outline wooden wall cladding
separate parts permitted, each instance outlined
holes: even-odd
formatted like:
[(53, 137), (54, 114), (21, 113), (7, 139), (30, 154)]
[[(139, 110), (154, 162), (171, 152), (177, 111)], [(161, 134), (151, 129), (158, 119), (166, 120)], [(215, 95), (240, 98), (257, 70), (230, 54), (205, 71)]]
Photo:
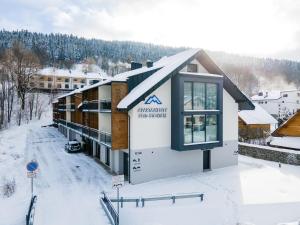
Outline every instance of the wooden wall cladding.
[(89, 89), (85, 91), (83, 91), (83, 96), (82, 96), (84, 100), (90, 101), (94, 100), (98, 100), (98, 87), (94, 87), (96, 88)]
[(276, 135), (281, 136), (285, 136), (300, 137), (300, 112), (297, 112), (294, 116), (283, 125), (275, 131)]
[(98, 129), (98, 113), (87, 112), (83, 112), (82, 115), (82, 122), (84, 126), (96, 129)]
[(126, 83), (116, 82), (112, 82), (111, 87), (111, 117), (112, 121), (111, 125), (112, 133), (112, 150), (125, 149), (129, 148), (128, 147), (128, 116), (127, 112), (121, 112), (117, 110), (117, 106), (120, 101), (127, 95), (128, 91), (128, 87)]

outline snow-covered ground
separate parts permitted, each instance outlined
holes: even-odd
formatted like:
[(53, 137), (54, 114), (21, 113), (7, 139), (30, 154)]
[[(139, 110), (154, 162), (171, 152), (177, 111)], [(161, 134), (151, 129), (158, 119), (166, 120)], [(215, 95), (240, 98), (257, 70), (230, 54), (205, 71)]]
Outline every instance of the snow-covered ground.
[[(200, 173), (158, 180), (138, 185), (131, 185), (127, 184), (121, 190), (121, 196), (128, 197), (159, 195), (178, 193), (201, 192), (205, 194), (203, 203), (198, 199), (178, 200), (173, 206), (170, 201), (160, 202), (146, 202), (145, 208), (135, 208), (134, 203), (126, 203), (121, 210), (121, 225), (180, 225), (184, 224), (193, 225), (226, 225), (247, 224), (264, 225), (293, 224), (300, 219), (300, 167), (288, 165), (283, 165), (280, 169), (276, 163), (239, 156), (239, 165), (204, 173)], [(91, 158), (82, 154), (68, 154), (63, 149), (66, 139), (54, 128), (49, 127), (41, 128), (41, 122), (36, 122), (31, 124), (13, 128), (0, 133), (0, 186), (4, 178), (16, 180), (16, 193), (9, 198), (0, 197), (0, 225), (23, 225), (30, 198), (30, 181), (26, 176), (25, 163), (35, 158), (39, 163), (40, 170), (35, 182), (34, 191), (38, 196), (35, 225), (106, 225), (108, 221), (99, 203), (99, 195), (102, 190), (108, 191), (111, 196), (115, 195), (115, 190), (111, 190), (111, 176), (98, 164)]]
[(180, 225), (184, 224), (195, 225), (210, 225), (214, 224), (223, 225), (247, 224), (264, 225), (274, 225), (287, 222), (300, 220), (300, 167), (285, 165), (279, 168), (277, 163), (275, 163), (239, 156), (239, 166), (226, 168), (203, 173), (183, 176), (160, 180), (133, 186), (128, 185), (121, 189), (121, 196), (143, 196), (160, 195), (174, 193), (201, 192), (205, 194), (204, 202), (200, 203), (199, 199), (187, 200), (178, 200), (174, 205), (169, 201), (163, 202), (146, 202), (145, 208), (135, 208), (134, 203), (126, 203), (125, 207), (121, 209), (121, 221), (126, 225), (138, 225), (142, 224), (153, 225)]
[(82, 154), (68, 154), (63, 150), (66, 140), (63, 135), (58, 132), (56, 128), (41, 128), (40, 122), (14, 128), (0, 133), (0, 178), (12, 179), (16, 179), (16, 193), (9, 198), (4, 198), (0, 195), (0, 225), (18, 225), (25, 224), (25, 215), (28, 209), (30, 198), (30, 181), (26, 176), (25, 163), (33, 159), (38, 161), (40, 169), (34, 184), (34, 192), (38, 196), (35, 219), (35, 225), (65, 225), (69, 224), (76, 225), (90, 225), (109, 224), (107, 219), (99, 203), (100, 192), (107, 189), (110, 185), (111, 176), (99, 165), (92, 159)]

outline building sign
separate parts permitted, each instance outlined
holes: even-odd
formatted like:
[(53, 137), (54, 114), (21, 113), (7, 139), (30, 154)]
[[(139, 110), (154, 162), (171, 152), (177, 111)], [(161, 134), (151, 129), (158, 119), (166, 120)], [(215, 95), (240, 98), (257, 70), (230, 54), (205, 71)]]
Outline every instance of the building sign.
[(167, 108), (162, 106), (162, 102), (160, 100), (156, 95), (152, 95), (147, 98), (144, 103), (145, 107), (141, 107), (137, 109), (138, 113), (138, 118), (166, 118), (167, 116)]
[(132, 162), (133, 168), (132, 166), (133, 172), (137, 172), (141, 171), (141, 158), (142, 152), (135, 152), (134, 155)]

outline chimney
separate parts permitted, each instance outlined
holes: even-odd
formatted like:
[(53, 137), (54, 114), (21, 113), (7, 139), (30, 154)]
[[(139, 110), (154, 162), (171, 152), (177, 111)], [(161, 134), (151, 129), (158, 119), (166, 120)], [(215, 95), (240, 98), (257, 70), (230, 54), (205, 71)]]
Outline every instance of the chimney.
[(148, 68), (151, 67), (153, 67), (153, 61), (149, 60), (147, 60), (146, 65)]
[(136, 63), (138, 62), (131, 61), (131, 70), (133, 70), (138, 69), (142, 67), (142, 64), (140, 63)]

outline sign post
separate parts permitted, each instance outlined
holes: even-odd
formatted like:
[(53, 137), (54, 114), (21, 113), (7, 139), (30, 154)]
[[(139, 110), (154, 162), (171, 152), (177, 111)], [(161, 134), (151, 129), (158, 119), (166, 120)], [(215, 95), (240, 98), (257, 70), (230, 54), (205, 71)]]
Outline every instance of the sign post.
[(27, 177), (30, 178), (31, 178), (31, 195), (33, 198), (33, 178), (35, 178), (37, 173), (39, 164), (35, 161), (30, 161), (32, 162), (27, 163), (26, 167), (27, 171)]
[(116, 175), (118, 176), (113, 176), (112, 179), (112, 187), (117, 189), (117, 205), (118, 221), (118, 225), (119, 223), (119, 213), (120, 203), (119, 188), (123, 186), (124, 186), (124, 175)]

